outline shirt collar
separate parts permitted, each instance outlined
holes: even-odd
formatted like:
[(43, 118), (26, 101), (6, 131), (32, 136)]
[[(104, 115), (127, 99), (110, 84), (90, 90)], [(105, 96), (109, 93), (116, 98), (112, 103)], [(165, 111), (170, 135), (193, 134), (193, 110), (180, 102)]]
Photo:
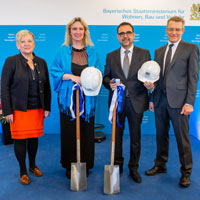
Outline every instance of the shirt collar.
[(172, 42), (168, 41), (168, 47), (170, 44), (174, 44), (174, 47), (177, 47), (179, 43), (181, 40), (181, 39), (175, 43), (170, 43)]
[[(132, 54), (134, 46), (132, 43), (132, 46), (128, 49), (127, 50), (129, 50), (131, 54)], [(121, 52), (123, 52), (123, 54), (126, 50), (126, 49), (121, 46), (121, 50), (120, 48)]]

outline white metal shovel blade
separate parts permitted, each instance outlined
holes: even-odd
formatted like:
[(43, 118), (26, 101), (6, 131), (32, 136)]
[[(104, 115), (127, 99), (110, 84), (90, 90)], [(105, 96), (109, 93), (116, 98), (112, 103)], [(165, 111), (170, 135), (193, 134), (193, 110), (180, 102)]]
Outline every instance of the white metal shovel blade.
[(82, 163), (78, 162), (79, 163), (71, 163), (71, 187), (70, 185), (71, 190), (78, 191), (86, 190), (87, 189), (87, 185), (86, 170), (86, 163)]
[(104, 193), (107, 194), (115, 194), (120, 192), (120, 180), (119, 165), (105, 165), (104, 168)]

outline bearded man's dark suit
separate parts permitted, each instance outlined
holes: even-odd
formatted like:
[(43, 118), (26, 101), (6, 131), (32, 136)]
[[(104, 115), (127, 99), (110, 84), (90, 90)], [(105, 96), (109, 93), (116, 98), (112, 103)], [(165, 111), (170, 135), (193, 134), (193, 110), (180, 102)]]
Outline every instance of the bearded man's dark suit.
[(178, 45), (175, 52), (170, 64), (166, 79), (166, 90), (163, 90), (163, 65), (164, 57), (167, 45), (161, 47), (155, 51), (155, 56), (154, 60), (158, 62), (161, 67), (160, 79), (155, 85), (155, 89), (152, 95), (154, 104), (156, 125), (157, 149), (157, 153), (155, 161), (155, 165), (165, 165), (168, 159), (169, 141), (169, 136), (168, 134), (170, 126), (169, 125), (169, 120), (171, 120), (176, 138), (178, 146), (179, 155), (181, 166), (181, 173), (184, 175), (190, 175), (192, 168), (192, 157), (190, 141), (189, 136), (189, 126), (188, 124), (189, 116), (187, 115), (180, 114), (183, 106), (186, 104), (194, 105), (197, 87), (199, 67), (199, 50), (197, 46), (193, 44), (185, 42), (181, 40)]
[[(141, 145), (140, 139), (141, 135), (141, 131), (140, 128), (144, 111), (148, 110), (148, 91), (144, 86), (142, 82), (137, 79), (137, 75), (138, 71), (144, 62), (150, 60), (150, 56), (149, 51), (135, 46), (134, 45), (133, 52), (127, 80), (123, 72), (121, 64), (120, 52), (120, 48), (106, 55), (107, 56), (104, 74), (103, 83), (106, 88), (110, 90), (109, 95), (109, 105), (110, 105), (113, 92), (110, 87), (110, 82), (113, 78), (118, 79), (124, 84), (126, 88), (123, 96), (122, 111), (119, 116), (119, 123), (123, 126), (120, 128), (117, 123), (116, 130), (116, 135), (115, 158), (115, 164), (119, 164), (122, 173), (124, 159), (122, 155), (122, 139), (124, 127), (125, 116), (127, 116), (128, 120), (130, 135), (130, 152), (129, 169), (137, 170), (139, 165), (139, 161)], [(128, 98), (127, 95), (127, 89), (128, 91)]]

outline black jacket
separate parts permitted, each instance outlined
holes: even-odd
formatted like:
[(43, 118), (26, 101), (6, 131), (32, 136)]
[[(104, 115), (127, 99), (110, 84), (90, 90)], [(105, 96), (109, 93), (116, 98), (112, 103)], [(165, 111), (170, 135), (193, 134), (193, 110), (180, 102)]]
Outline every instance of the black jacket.
[[(109, 95), (109, 108), (110, 106), (111, 101), (113, 93), (113, 92), (110, 87), (110, 82), (113, 78), (120, 79), (123, 84), (125, 85), (128, 90), (129, 95), (134, 109), (136, 113), (141, 113), (147, 110), (148, 108), (148, 92), (144, 85), (141, 81), (139, 81), (137, 77), (138, 71), (139, 70), (143, 63), (150, 60), (150, 55), (149, 51), (138, 47), (134, 46), (131, 63), (130, 62), (130, 67), (129, 71), (128, 78), (126, 79), (122, 69), (120, 57), (120, 48), (108, 54), (107, 55), (106, 63), (105, 68), (104, 74), (103, 83), (106, 88), (110, 90)], [(122, 110), (123, 110), (125, 94), (126, 94), (126, 88), (124, 94), (123, 99)]]
[[(6, 116), (13, 113), (13, 110), (27, 111), (28, 98), (29, 80), (28, 75), (27, 60), (20, 54), (7, 58), (3, 67), (1, 78), (1, 99), (3, 115)], [(41, 104), (44, 110), (50, 111), (51, 99), (51, 92), (49, 78), (48, 70), (46, 62), (42, 59), (36, 56), (34, 56), (33, 62), (38, 74), (39, 80), (39, 88)]]

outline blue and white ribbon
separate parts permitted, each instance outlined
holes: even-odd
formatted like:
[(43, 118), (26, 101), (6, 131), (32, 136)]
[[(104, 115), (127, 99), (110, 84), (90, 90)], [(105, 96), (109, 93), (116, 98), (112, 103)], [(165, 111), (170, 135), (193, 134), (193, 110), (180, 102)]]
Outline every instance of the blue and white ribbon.
[(75, 106), (76, 104), (73, 99), (74, 99), (74, 91), (78, 89), (79, 88), (80, 88), (79, 99), (80, 97), (79, 107), (80, 109), (79, 116), (85, 117), (83, 116), (82, 116), (84, 112), (84, 102), (83, 93), (82, 86), (81, 88), (78, 84), (74, 84), (74, 86), (72, 88), (71, 102), (70, 109), (73, 120), (76, 118), (75, 111), (76, 113), (75, 108), (74, 104)]
[(125, 87), (123, 84), (120, 84), (120, 79), (113, 79), (113, 82), (118, 84), (117, 85), (117, 86), (113, 93), (112, 99), (109, 111), (109, 120), (112, 124), (113, 112), (116, 101), (117, 103), (117, 124), (121, 127), (123, 127), (119, 124), (119, 120), (118, 115), (121, 111), (121, 107), (123, 98), (123, 95)]

